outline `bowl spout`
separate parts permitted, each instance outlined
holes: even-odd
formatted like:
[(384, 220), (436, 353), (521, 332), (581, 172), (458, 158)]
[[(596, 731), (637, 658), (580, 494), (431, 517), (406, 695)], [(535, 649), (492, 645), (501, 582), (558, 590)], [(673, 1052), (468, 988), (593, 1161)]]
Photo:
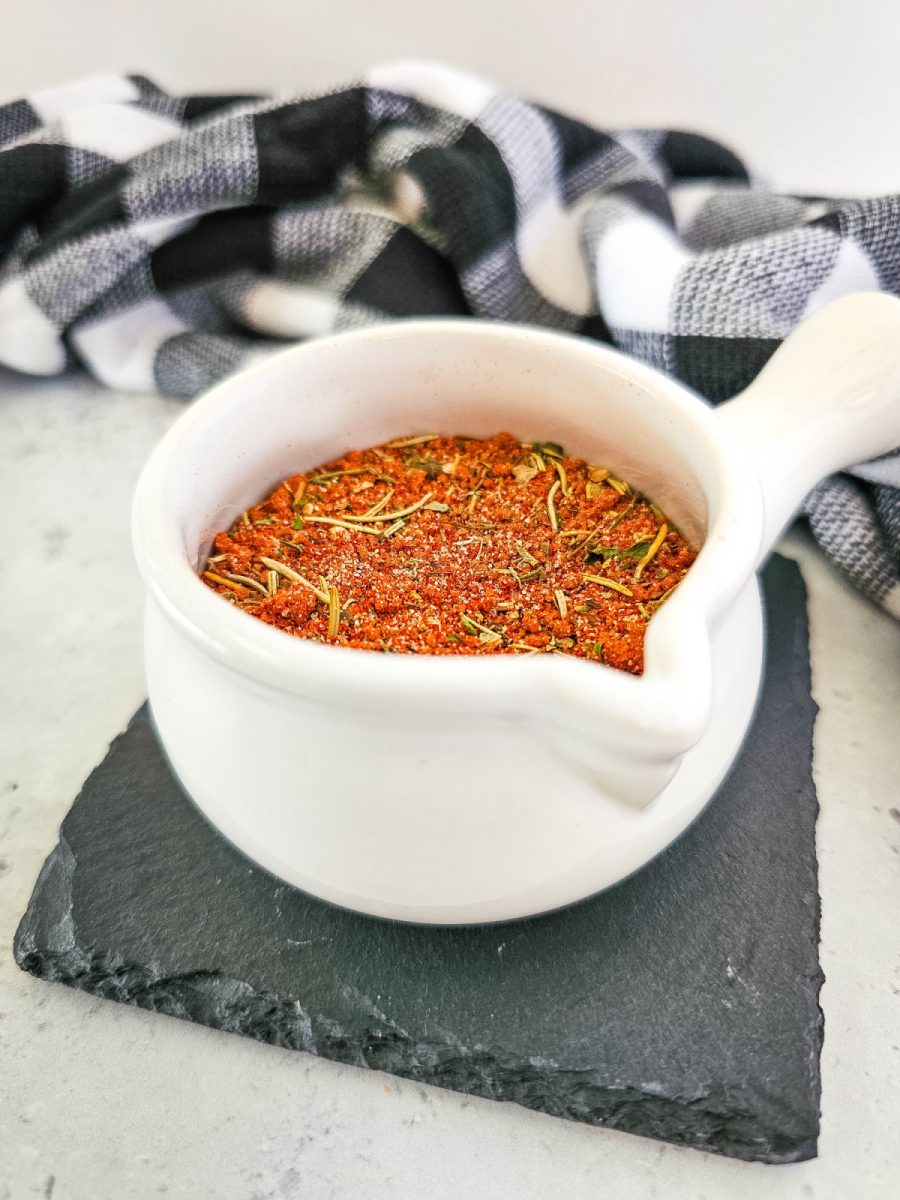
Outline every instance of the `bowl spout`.
[(646, 808), (657, 798), (674, 777), (681, 759), (680, 755), (674, 756), (635, 752), (623, 753), (621, 746), (598, 731), (592, 736), (585, 736), (583, 732), (554, 725), (550, 734), (553, 747), (567, 765), (593, 786), (599, 794), (610, 800), (638, 809)]
[(711, 707), (712, 679), (710, 640), (702, 621), (692, 618), (685, 605), (680, 613), (672, 600), (673, 612), (659, 615), (648, 629), (645, 674), (637, 677), (597, 665), (559, 659), (547, 665), (553, 669), (539, 693), (537, 714), (546, 737), (570, 769), (575, 769), (605, 797), (632, 808), (647, 808), (672, 780), (685, 753), (696, 744), (708, 725)]

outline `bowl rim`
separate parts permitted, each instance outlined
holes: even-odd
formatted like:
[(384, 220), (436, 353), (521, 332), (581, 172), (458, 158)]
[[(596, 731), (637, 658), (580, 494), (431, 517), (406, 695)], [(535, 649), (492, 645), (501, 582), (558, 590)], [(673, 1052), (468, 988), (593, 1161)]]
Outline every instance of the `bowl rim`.
[[(601, 715), (620, 728), (637, 727), (682, 750), (701, 734), (709, 712), (710, 626), (754, 571), (762, 533), (762, 501), (759, 480), (728, 429), (707, 402), (681, 383), (605, 344), (546, 328), (463, 317), (408, 319), (330, 335), (272, 353), (214, 386), (181, 414), (153, 450), (139, 477), (132, 508), (132, 537), (136, 562), (150, 597), (200, 651), (263, 686), (352, 706), (403, 702), (424, 713), (548, 711), (547, 697), (567, 700), (566, 714), (582, 713), (593, 722)], [(680, 587), (647, 627), (644, 674), (637, 677), (609, 667), (567, 656), (454, 656), (388, 655), (320, 644), (290, 636), (225, 603), (201, 583), (159, 501), (171, 482), (169, 473), (179, 449), (239, 398), (248, 384), (294, 360), (299, 366), (313, 356), (337, 353), (343, 345), (402, 343), (425, 335), (450, 336), (474, 344), (500, 340), (510, 348), (537, 341), (563, 354), (586, 356), (609, 372), (623, 376), (652, 392), (692, 424), (712, 462), (719, 491), (718, 512), (696, 559)]]

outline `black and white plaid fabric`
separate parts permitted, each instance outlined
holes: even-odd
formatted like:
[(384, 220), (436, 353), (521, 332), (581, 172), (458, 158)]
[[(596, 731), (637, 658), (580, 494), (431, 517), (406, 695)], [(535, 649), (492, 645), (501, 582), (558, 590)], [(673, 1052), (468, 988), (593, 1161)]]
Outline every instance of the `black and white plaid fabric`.
[[(798, 320), (829, 299), (854, 289), (900, 292), (900, 196), (860, 200), (805, 199), (772, 194), (753, 184), (741, 162), (722, 146), (695, 135), (661, 131), (603, 132), (552, 111), (498, 94), (485, 82), (441, 66), (406, 63), (374, 69), (363, 83), (320, 96), (285, 101), (233, 96), (174, 98), (141, 77), (107, 77), (45, 90), (0, 108), (0, 363), (35, 374), (59, 373), (74, 359), (110, 387), (189, 398), (282, 342), (415, 314), (464, 314), (544, 325), (606, 340), (683, 380), (715, 402), (743, 389)], [(873, 600), (900, 617), (900, 453), (826, 481), (806, 501), (810, 528), (825, 550)]]

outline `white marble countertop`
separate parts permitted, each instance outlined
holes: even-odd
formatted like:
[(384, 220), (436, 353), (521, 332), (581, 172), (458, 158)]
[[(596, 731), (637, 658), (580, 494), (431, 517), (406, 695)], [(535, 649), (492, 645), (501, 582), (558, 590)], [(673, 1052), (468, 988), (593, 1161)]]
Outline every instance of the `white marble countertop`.
[(143, 698), (140, 640), (141, 588), (130, 557), (128, 522), (130, 493), (144, 456), (182, 407), (174, 402), (102, 392), (81, 376), (41, 383), (0, 372), (0, 640), (4, 678), (0, 710), (0, 1199), (103, 1200), (107, 1197), (332, 1198), (428, 1197), (432, 1200), (661, 1197), (722, 1200), (895, 1197), (900, 1177), (900, 713), (900, 627), (855, 595), (799, 534), (785, 548), (801, 561), (810, 591), (814, 691), (821, 708), (817, 726), (815, 767), (821, 805), (819, 839), (825, 1027), (822, 1130), (818, 1161), (783, 1167), (746, 1164), (453, 1094), (241, 1039), (39, 982), (16, 969), (11, 952), (12, 935), (61, 820), (84, 779)]

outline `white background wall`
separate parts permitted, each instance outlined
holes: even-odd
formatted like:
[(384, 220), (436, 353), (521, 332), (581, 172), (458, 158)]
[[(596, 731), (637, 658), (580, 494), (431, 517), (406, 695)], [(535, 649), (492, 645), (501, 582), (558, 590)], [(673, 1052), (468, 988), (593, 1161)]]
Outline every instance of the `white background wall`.
[(533, 97), (606, 126), (662, 124), (704, 131), (728, 141), (774, 184), (787, 189), (855, 194), (900, 189), (900, 4), (894, 0), (518, 0), (229, 0), (5, 0), (0, 35), (0, 88), (8, 98), (38, 86), (98, 71), (127, 69), (149, 74), (164, 86), (182, 91), (248, 89), (306, 92), (350, 79), (370, 63), (405, 56), (440, 57), (491, 77), (513, 93)]

